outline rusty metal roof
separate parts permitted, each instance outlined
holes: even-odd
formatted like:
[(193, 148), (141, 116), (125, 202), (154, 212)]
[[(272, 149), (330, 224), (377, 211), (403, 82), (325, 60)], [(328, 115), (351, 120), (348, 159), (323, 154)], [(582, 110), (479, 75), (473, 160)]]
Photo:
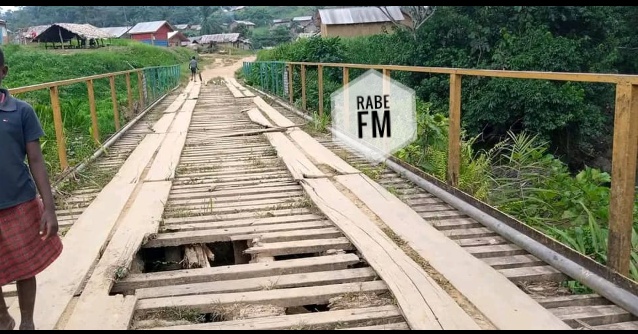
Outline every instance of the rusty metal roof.
[(22, 36), (27, 38), (31, 38), (38, 35), (44, 31), (52, 25), (39, 25), (37, 26), (32, 26), (27, 28), (22, 32)]
[(389, 22), (392, 20), (387, 16), (390, 15), (395, 21), (403, 21), (405, 18), (399, 6), (385, 6), (385, 13), (377, 7), (367, 6), (369, 7), (355, 7), (347, 8), (325, 9), (320, 9), (319, 13), (322, 24), (331, 25), (362, 24), (363, 23)]
[(128, 27), (109, 27), (97, 28), (104, 32), (112, 36), (112, 37), (119, 38), (123, 35), (127, 33), (131, 28), (130, 26)]
[(201, 37), (198, 42), (201, 44), (204, 44), (212, 42), (219, 43), (231, 43), (235, 42), (239, 40), (240, 34), (238, 33), (226, 33), (224, 34), (219, 34), (205, 35), (201, 36)]
[(130, 29), (128, 33), (131, 34), (154, 33), (158, 31), (164, 24), (168, 24), (171, 28), (173, 30), (174, 30), (172, 26), (166, 21), (162, 21), (144, 22), (137, 23), (134, 27)]

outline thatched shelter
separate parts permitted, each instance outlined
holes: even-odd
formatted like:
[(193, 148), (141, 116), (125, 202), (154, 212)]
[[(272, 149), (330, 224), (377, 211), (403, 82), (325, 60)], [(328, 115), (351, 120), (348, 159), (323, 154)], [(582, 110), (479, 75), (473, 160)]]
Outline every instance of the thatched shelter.
[[(87, 48), (87, 41), (89, 47), (97, 47), (104, 46), (104, 40), (112, 37), (112, 36), (96, 27), (89, 24), (59, 23), (55, 23), (50, 26), (37, 35), (33, 40), (36, 41), (45, 43), (45, 47), (48, 48), (48, 43), (52, 43), (54, 48)], [(77, 44), (73, 45), (73, 41), (77, 41)]]

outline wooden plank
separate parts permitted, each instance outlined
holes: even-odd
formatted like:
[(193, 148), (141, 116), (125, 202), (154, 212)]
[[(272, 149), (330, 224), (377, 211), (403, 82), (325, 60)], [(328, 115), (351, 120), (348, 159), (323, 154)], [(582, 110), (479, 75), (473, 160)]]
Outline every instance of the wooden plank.
[(188, 98), (190, 100), (194, 99), (198, 99), (200, 93), (201, 87), (201, 82), (196, 82), (190, 92)]
[(397, 300), (407, 322), (412, 329), (481, 329), (433, 279), (401, 250), (394, 243), (390, 238), (349, 199), (345, 196), (327, 179), (305, 179), (300, 182), (312, 200), (350, 240), (366, 260), (387, 284)]
[(404, 322), (398, 322), (396, 323), (392, 323), (380, 325), (362, 327), (348, 328), (340, 328), (336, 330), (410, 330), (409, 326)]
[(141, 288), (147, 288), (171, 285), (208, 282), (252, 278), (267, 276), (284, 275), (296, 273), (307, 273), (320, 271), (341, 270), (360, 262), (358, 256), (354, 254), (343, 254), (341, 255), (323, 256), (317, 257), (278, 261), (270, 263), (257, 263), (200, 269), (192, 269), (174, 271), (131, 275), (115, 284), (112, 292), (119, 292), (133, 290)]
[(595, 294), (587, 294), (585, 295), (571, 295), (563, 296), (541, 297), (536, 299), (543, 307), (548, 308), (566, 307), (575, 306), (581, 306), (604, 305), (611, 304), (611, 302), (607, 300), (603, 297), (599, 295)]
[(361, 172), (350, 165), (301, 129), (297, 129), (293, 128), (289, 133), (290, 138), (304, 151), (306, 155), (318, 164), (327, 165), (336, 171), (341, 174), (356, 174)]
[(133, 112), (133, 100), (132, 95), (131, 78), (130, 73), (126, 73), (125, 78), (126, 85), (127, 89), (127, 97), (128, 107), (129, 111)]
[(551, 309), (551, 312), (564, 321), (573, 328), (579, 327), (581, 325), (575, 320), (577, 319), (593, 326), (609, 324), (616, 322), (633, 321), (634, 317), (630, 313), (615, 305), (600, 305), (596, 306), (584, 306), (562, 307)]
[(310, 232), (306, 229), (326, 227), (326, 222), (303, 222), (301, 223), (296, 223), (252, 226), (231, 228), (213, 229), (168, 233), (162, 233), (144, 245), (145, 248), (173, 247), (182, 245), (231, 241), (233, 236), (240, 235), (251, 235), (256, 237), (264, 233), (280, 231), (301, 230), (305, 233)]
[(269, 256), (275, 256), (299, 254), (303, 254), (318, 253), (333, 249), (342, 250), (352, 250), (353, 248), (350, 242), (345, 238), (339, 238), (335, 239), (315, 239), (287, 242), (266, 243), (262, 245), (253, 246), (245, 251), (246, 254), (257, 254)]
[(59, 91), (57, 86), (50, 87), (50, 98), (53, 115), (54, 126), (55, 132), (58, 155), (60, 166), (61, 171), (65, 171), (69, 167), (67, 158), (66, 147), (66, 142), (64, 132), (64, 128), (60, 103), (59, 98)]
[(117, 93), (115, 83), (115, 76), (110, 76), (109, 78), (110, 82), (110, 86), (112, 102), (113, 114), (114, 118), (115, 130), (118, 131), (120, 130), (120, 116), (119, 112), (118, 107)]
[(632, 244), (633, 219), (638, 148), (638, 87), (627, 83), (623, 83), (616, 86), (616, 96), (614, 126), (611, 195), (609, 214), (608, 254), (607, 252), (608, 266), (623, 275), (629, 276)]
[[(177, 133), (187, 133), (192, 117), (193, 111), (183, 111), (177, 113), (171, 126), (168, 132)], [(188, 100), (195, 102), (198, 100)]]
[(599, 330), (638, 330), (638, 321), (629, 321), (627, 322), (623, 322), (611, 324), (606, 325), (594, 326), (594, 329)]
[(237, 98), (241, 98), (245, 97), (238, 89), (227, 82), (225, 82), (226, 87), (228, 88), (233, 96), (233, 97)]
[(138, 300), (154, 298), (221, 293), (231, 293), (253, 291), (257, 291), (267, 289), (281, 289), (332, 284), (337, 284), (370, 281), (376, 280), (376, 273), (369, 267), (367, 268), (361, 268), (319, 272), (274, 276), (235, 280), (210, 282), (159, 287), (139, 289), (135, 292)]
[(389, 322), (396, 321), (401, 321), (401, 315), (396, 306), (391, 305), (387, 306), (365, 308), (303, 314), (258, 318), (242, 320), (209, 323), (179, 326), (174, 326), (162, 328), (154, 328), (157, 330), (258, 330), (279, 330), (292, 329), (298, 326), (304, 327), (335, 326), (340, 325), (351, 326), (368, 322), (385, 320)]
[(252, 121), (263, 126), (271, 128), (274, 127), (266, 118), (261, 112), (258, 108), (253, 108), (249, 110), (248, 109), (247, 114), (251, 120)]
[(544, 282), (548, 281), (561, 282), (568, 278), (559, 271), (548, 265), (542, 266), (513, 268), (502, 269), (498, 271), (514, 283), (522, 282)]
[[(93, 326), (104, 320), (104, 315), (113, 315), (120, 306), (121, 301), (112, 300), (109, 294), (114, 282), (120, 275), (125, 276), (136, 253), (145, 239), (157, 232), (164, 208), (171, 186), (171, 182), (143, 183), (131, 206), (121, 219), (117, 229), (90, 277), (66, 325), (66, 329), (83, 329), (88, 325)], [(132, 316), (133, 306), (128, 316), (120, 314), (130, 320)], [(122, 312), (130, 309), (124, 308)]]
[(291, 307), (307, 305), (317, 305), (328, 304), (331, 298), (353, 293), (381, 293), (387, 291), (387, 285), (381, 281), (372, 281), (307, 287), (245, 292), (166, 297), (140, 300), (137, 305), (137, 312), (154, 311), (170, 307), (197, 310), (203, 313), (214, 312), (215, 308), (219, 306), (238, 303), (247, 304), (264, 304), (285, 307)]
[[(173, 231), (173, 229), (181, 231), (192, 231), (210, 229), (225, 228), (240, 227), (244, 226), (261, 225), (284, 223), (304, 222), (315, 221), (321, 221), (327, 225), (331, 225), (329, 222), (322, 220), (322, 217), (312, 214), (297, 214), (297, 215), (269, 217), (265, 218), (255, 218), (232, 220), (224, 220), (216, 222), (209, 222), (191, 223), (183, 223), (190, 220), (186, 218), (169, 218), (165, 220), (165, 225), (164, 227), (166, 231)], [(166, 222), (170, 220), (170, 224)]]
[[(137, 298), (134, 296), (115, 295), (115, 296), (102, 295), (94, 299), (93, 311), (88, 310), (82, 314), (89, 317), (84, 319), (77, 317), (72, 318), (63, 329), (68, 330), (127, 330), (131, 321), (136, 308)], [(78, 314), (75, 308), (73, 315)]]
[(144, 180), (147, 182), (173, 180), (175, 176), (175, 172), (177, 168), (186, 139), (187, 134), (184, 132), (174, 133), (176, 132), (171, 132), (166, 135), (165, 143), (161, 146)]
[(101, 143), (99, 132), (98, 118), (97, 114), (95, 98), (93, 81), (88, 79), (87, 85), (89, 104), (91, 118), (92, 124), (92, 129), (93, 133), (92, 133), (94, 141), (97, 145)]
[(265, 233), (258, 236), (260, 241), (266, 243), (282, 242), (302, 240), (307, 239), (324, 239), (337, 238), (342, 236), (342, 234), (337, 228), (333, 227), (327, 227), (325, 228), (304, 230), (300, 230), (277, 232)]
[(164, 113), (174, 113), (178, 111), (186, 100), (186, 98), (189, 92), (185, 91), (177, 96), (177, 98), (165, 109)]
[(8, 285), (2, 286), (2, 295), (5, 297), (13, 297), (17, 296), (17, 286), (14, 284), (10, 284)]
[(166, 133), (171, 125), (175, 116), (175, 113), (165, 113), (155, 124), (152, 129), (155, 133)]
[(306, 178), (306, 177), (315, 178), (325, 177), (326, 175), (317, 168), (283, 133), (267, 133), (265, 134), (271, 145), (276, 149), (278, 157), (281, 157), (291, 174), (294, 180), (300, 180)]
[(414, 210), (365, 175), (340, 175), (335, 179), (347, 188), (389, 227), (403, 239), (436, 270), (440, 273), (473, 304), (499, 329), (564, 329), (568, 328), (565, 324), (540, 305), (497, 271), (470, 254), (422, 219)]
[(305, 65), (301, 65), (301, 73), (302, 99), (302, 110), (307, 110), (307, 106), (306, 89), (306, 69)]
[(254, 102), (275, 124), (280, 127), (291, 127), (295, 126), (295, 124), (279, 113), (279, 112), (260, 97), (255, 97)]
[(318, 73), (318, 102), (319, 116), (322, 117), (324, 116), (324, 93), (323, 72), (323, 65), (318, 65), (317, 71)]
[[(37, 277), (38, 293), (35, 307), (46, 312), (36, 312), (34, 319), (39, 329), (54, 329), (60, 317), (73, 297), (78, 293), (84, 279), (92, 266), (99, 256), (120, 214), (136, 186), (139, 179), (161, 142), (164, 135), (158, 134), (148, 134), (131, 154), (113, 179), (102, 190), (95, 199), (85, 210), (67, 233), (63, 239), (64, 248), (59, 258)], [(17, 319), (20, 313), (17, 305), (13, 305), (10, 310), (11, 314)]]

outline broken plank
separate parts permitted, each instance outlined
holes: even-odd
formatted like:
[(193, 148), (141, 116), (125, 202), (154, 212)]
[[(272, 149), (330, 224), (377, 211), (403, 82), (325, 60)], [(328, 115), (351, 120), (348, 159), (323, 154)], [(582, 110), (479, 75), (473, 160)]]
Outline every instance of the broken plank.
[[(54, 329), (62, 314), (73, 297), (77, 294), (92, 266), (99, 256), (120, 214), (136, 186), (142, 172), (148, 164), (163, 139), (164, 134), (148, 134), (131, 154), (111, 182), (106, 185), (94, 200), (79, 217), (63, 239), (64, 248), (59, 258), (38, 276), (37, 285), (38, 291), (35, 308), (48, 312), (36, 312), (35, 321), (39, 329)], [(20, 313), (18, 306), (14, 304), (9, 310), (13, 317), (18, 319)]]
[(342, 255), (325, 256), (288, 260), (284, 260), (268, 263), (258, 263), (190, 270), (178, 270), (174, 271), (131, 275), (116, 283), (113, 288), (112, 292), (120, 292), (138, 289), (180, 284), (196, 283), (261, 277), (266, 276), (284, 275), (296, 273), (308, 273), (313, 272), (344, 269), (359, 262), (359, 257), (354, 254), (344, 254)]
[(327, 223), (314, 221), (316, 222), (307, 222), (280, 224), (262, 225), (228, 228), (181, 232), (165, 233), (160, 234), (144, 245), (144, 248), (153, 248), (177, 246), (192, 244), (220, 242), (231, 241), (233, 236), (240, 235), (251, 235), (258, 236), (264, 233), (280, 231), (301, 230), (304, 232), (309, 229), (325, 227)]
[(208, 294), (156, 298), (140, 300), (137, 305), (137, 311), (142, 312), (155, 311), (170, 307), (192, 309), (197, 310), (202, 313), (211, 313), (215, 311), (215, 307), (237, 303), (271, 305), (286, 307), (291, 307), (307, 305), (317, 305), (328, 304), (330, 299), (342, 295), (356, 293), (382, 293), (388, 290), (385, 283), (381, 281), (372, 281), (370, 282), (361, 282), (283, 289), (230, 293)]
[(159, 150), (145, 178), (145, 181), (165, 181), (174, 179), (176, 171), (186, 139), (187, 134), (185, 132), (177, 133), (171, 132), (166, 135), (166, 141)]
[(407, 242), (420, 256), (439, 272), (492, 322), (499, 329), (568, 329), (566, 325), (497, 271), (470, 254), (432, 226), (428, 224), (411, 208), (366, 175), (351, 175), (337, 176), (336, 180), (344, 186), (356, 196), (391, 229)]
[(373, 321), (401, 321), (401, 315), (396, 306), (392, 305), (385, 306), (314, 313), (302, 314), (229, 321), (159, 328), (154, 328), (157, 330), (282, 330), (294, 328), (297, 326), (305, 326), (313, 328), (317, 327), (334, 329), (338, 326), (355, 326), (359, 324), (364, 324)]
[(321, 210), (350, 240), (370, 265), (388, 285), (396, 299), (401, 310), (407, 322), (413, 330), (426, 329), (481, 329), (470, 316), (421, 268), (400, 249), (395, 245), (393, 241), (350, 200), (344, 195), (327, 179), (305, 179), (300, 182), (312, 200)]
[[(91, 275), (66, 325), (66, 329), (84, 329), (88, 324), (92, 326), (102, 321), (105, 314), (113, 314), (115, 304), (116, 309), (120, 303), (107, 298), (115, 280), (127, 275), (135, 254), (146, 238), (157, 232), (164, 208), (164, 204), (167, 200), (171, 186), (171, 182), (143, 183), (131, 206), (121, 219), (117, 229), (107, 246)], [(129, 321), (132, 316), (132, 308), (131, 313), (127, 316)], [(127, 311), (126, 307), (122, 312)]]
[(251, 120), (252, 121), (260, 125), (267, 127), (274, 127), (266, 118), (258, 108), (252, 108), (247, 111), (247, 114)]
[(337, 238), (335, 239), (315, 239), (305, 240), (286, 242), (266, 243), (262, 245), (253, 246), (245, 251), (246, 254), (256, 254), (268, 256), (276, 256), (298, 254), (305, 254), (318, 253), (333, 249), (344, 250), (352, 250), (353, 248), (350, 242), (345, 238)]
[(297, 143), (307, 155), (318, 164), (327, 165), (336, 171), (341, 174), (356, 174), (361, 172), (350, 165), (338, 156), (309, 135), (301, 129), (292, 129), (289, 133), (290, 138)]
[[(93, 314), (89, 313), (83, 313), (91, 317), (83, 319), (78, 317), (69, 320), (64, 329), (67, 330), (127, 330), (131, 321), (136, 308), (137, 298), (133, 295), (120, 295), (110, 296), (107, 294), (94, 299)], [(73, 314), (77, 314), (77, 309), (75, 309)]]
[(326, 227), (326, 228), (303, 230), (299, 230), (278, 232), (263, 233), (258, 237), (260, 242), (267, 243), (294, 241), (308, 239), (316, 239), (323, 238), (321, 239), (336, 238), (341, 237), (342, 233), (338, 229), (334, 227)]
[(314, 178), (319, 178), (327, 176), (317, 168), (283, 133), (266, 133), (265, 135), (273, 147), (275, 147), (278, 156), (281, 157), (291, 174), (294, 180), (300, 180), (307, 177)]
[(269, 289), (279, 289), (312, 286), (370, 281), (376, 280), (376, 273), (370, 267), (362, 268), (295, 274), (234, 280), (177, 285), (139, 289), (135, 293), (138, 300), (145, 299), (178, 296), (219, 293), (228, 293), (254, 291)]
[(295, 125), (295, 124), (280, 113), (260, 97), (259, 96), (254, 98), (254, 102), (268, 117), (270, 119), (278, 126), (283, 127), (291, 127)]

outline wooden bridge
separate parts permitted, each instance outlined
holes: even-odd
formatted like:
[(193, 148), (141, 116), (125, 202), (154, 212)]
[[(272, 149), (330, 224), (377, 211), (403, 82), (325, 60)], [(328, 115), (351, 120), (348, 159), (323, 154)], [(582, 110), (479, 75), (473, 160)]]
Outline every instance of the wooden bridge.
[[(233, 78), (207, 78), (207, 84), (189, 82), (158, 100), (108, 141), (108, 152), (82, 166), (112, 172), (105, 187), (85, 182), (68, 194), (58, 194), (58, 212), (65, 249), (59, 260), (39, 276), (35, 322), (39, 329), (570, 329), (638, 329), (638, 285), (623, 275), (625, 259), (616, 258), (608, 269), (457, 190), (460, 129), (460, 76), (476, 75), (617, 83), (618, 90), (615, 146), (611, 234), (620, 239), (615, 256), (627, 254), (624, 231), (633, 218), (626, 208), (633, 191), (637, 139), (635, 130), (636, 94), (634, 77), (416, 68), (417, 70), (451, 74), (450, 160), (447, 184), (393, 158), (378, 166), (367, 161), (348, 145), (324, 134), (309, 134), (303, 130), (309, 116), (285, 101), (239, 83)], [(65, 161), (64, 133), (57, 93), (58, 82), (39, 87), (12, 89), (13, 93), (45, 88), (50, 90), (58, 137), (60, 161)], [(347, 68), (380, 68), (386, 75), (391, 71), (416, 69), (345, 64), (284, 64), (301, 67), (302, 78), (307, 66), (343, 66), (347, 85)], [(560, 286), (569, 277), (582, 282), (598, 293), (572, 296)], [(3, 287), (13, 317), (20, 318), (15, 286)], [(131, 74), (135, 71), (78, 79), (74, 83)], [(79, 170), (62, 163), (69, 177)], [(134, 101), (129, 87), (128, 101)]]

